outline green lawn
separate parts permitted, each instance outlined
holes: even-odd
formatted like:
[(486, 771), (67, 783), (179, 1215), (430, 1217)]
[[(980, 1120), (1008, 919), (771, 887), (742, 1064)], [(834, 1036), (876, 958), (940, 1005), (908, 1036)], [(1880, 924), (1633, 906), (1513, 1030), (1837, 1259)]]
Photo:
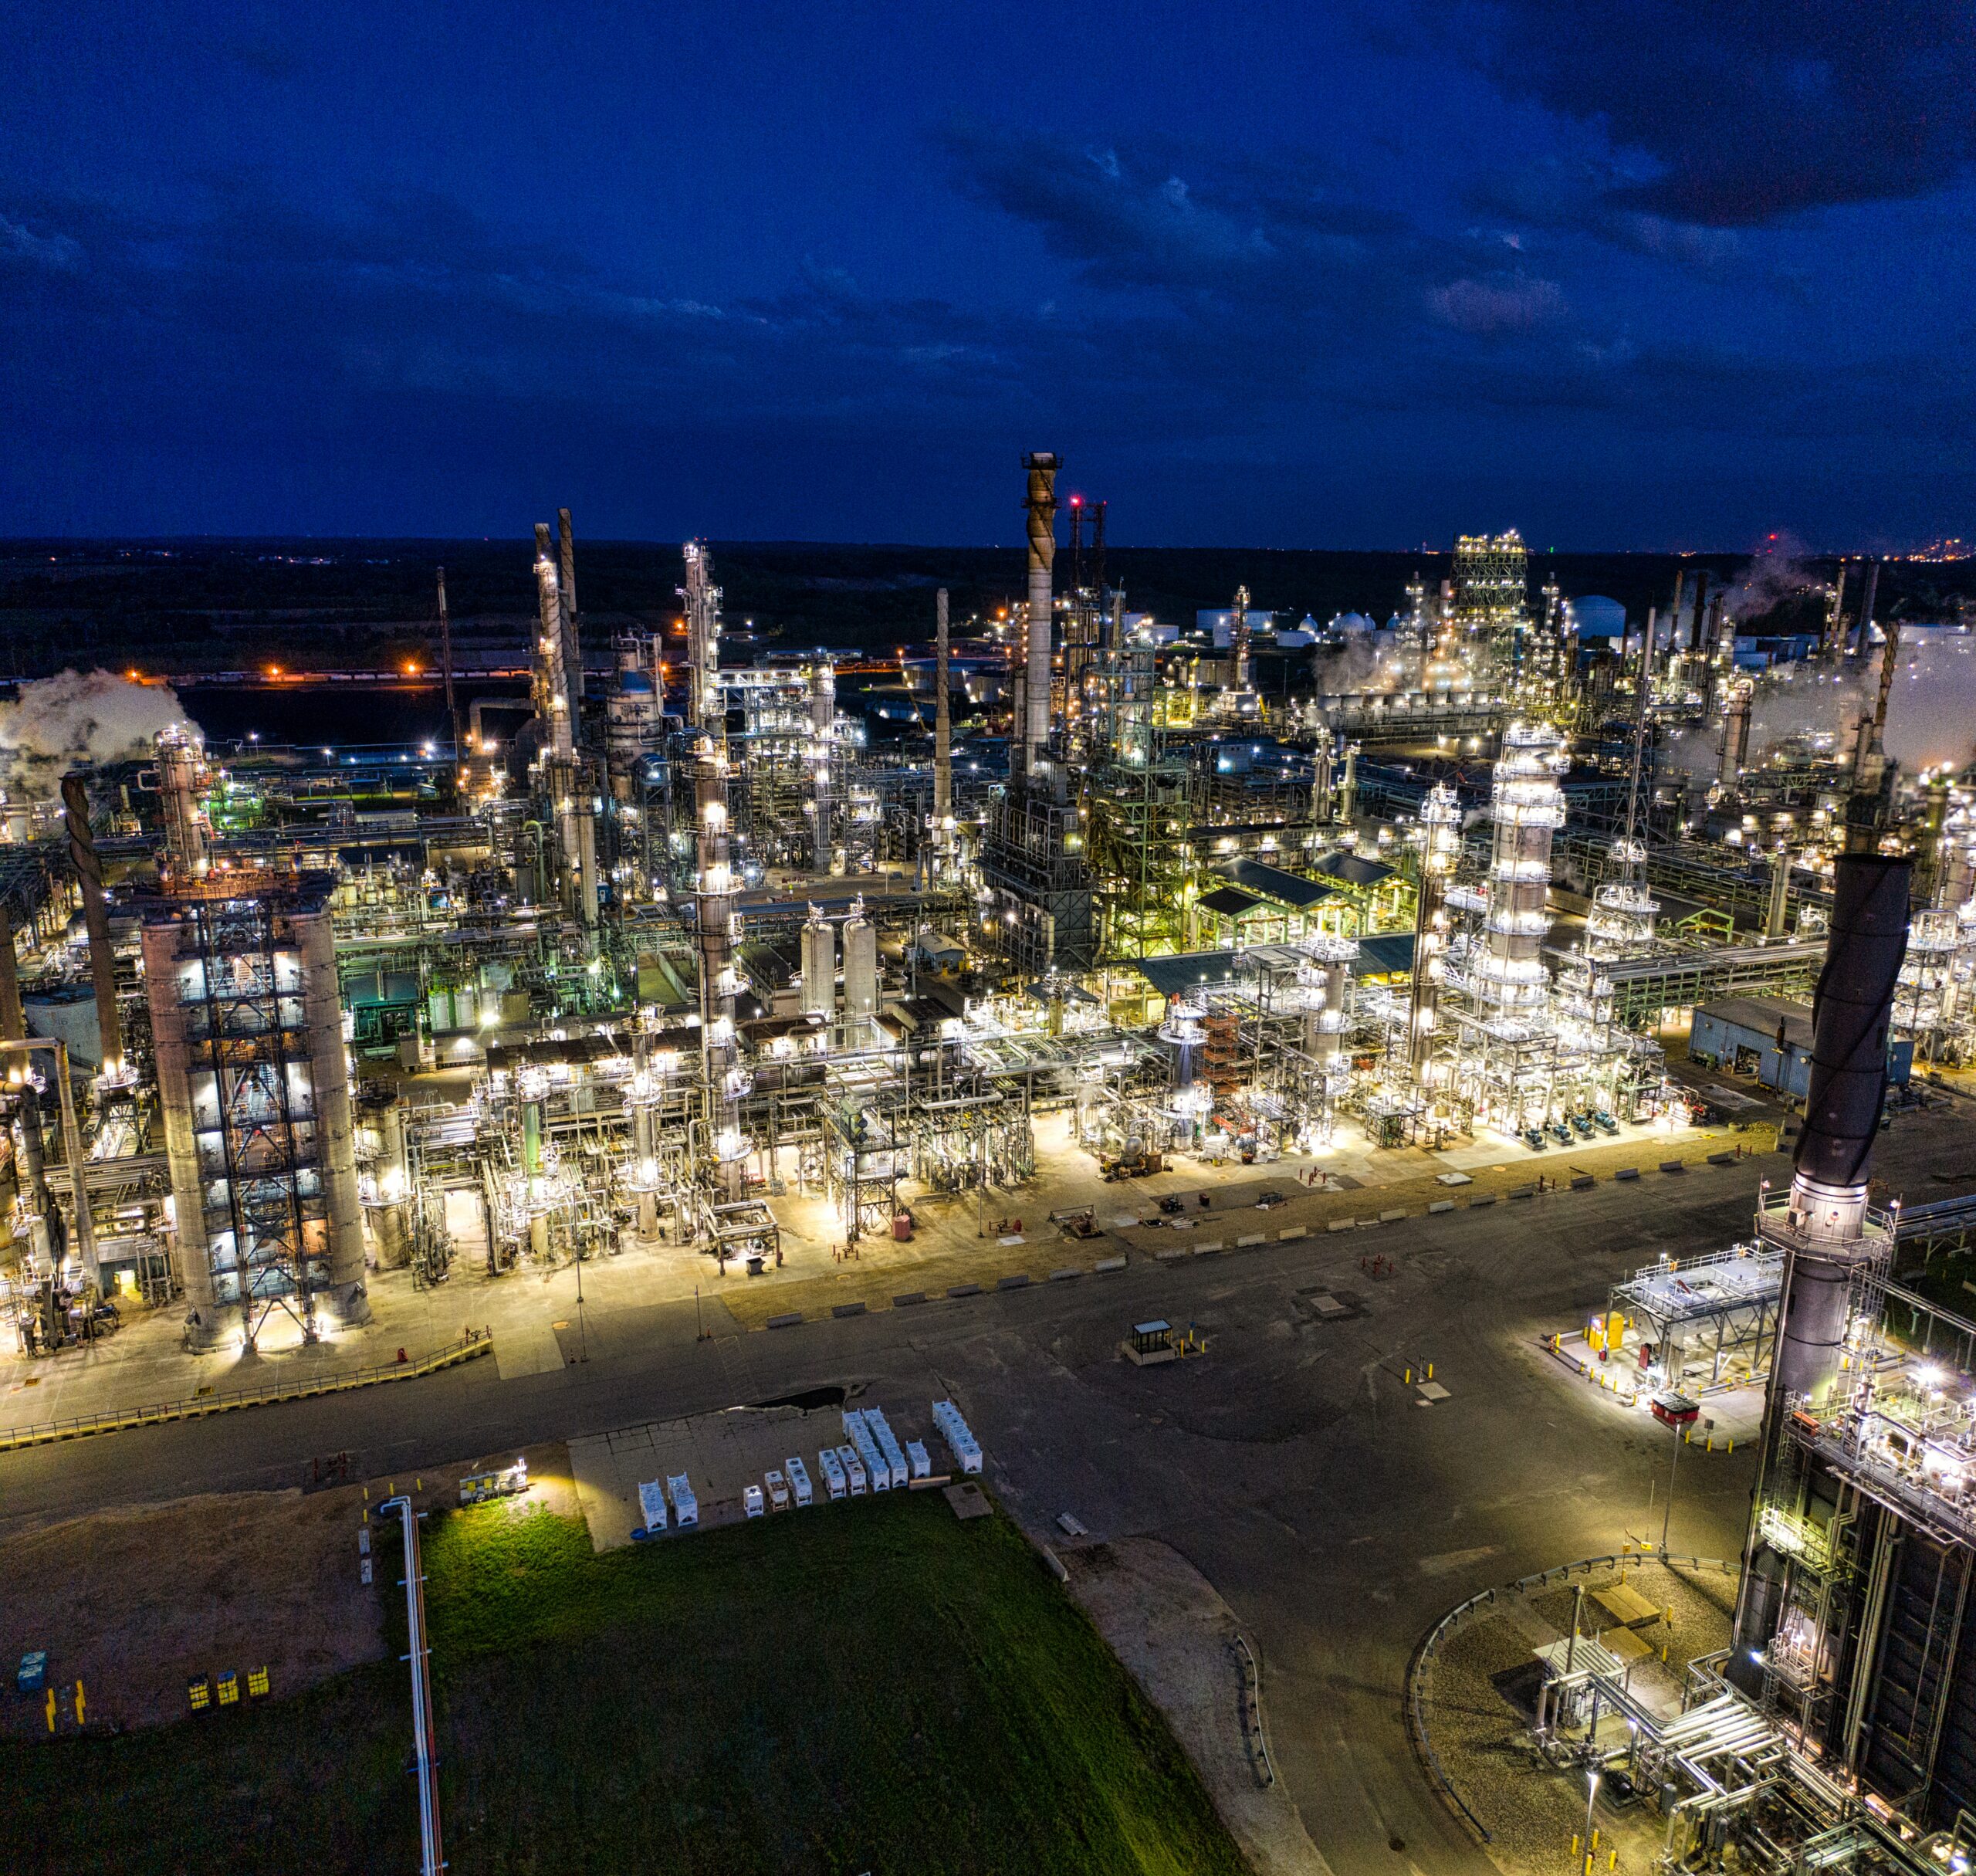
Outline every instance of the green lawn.
[[(492, 1872), (1107, 1872), (1237, 1873), (1245, 1867), (1171, 1735), (1019, 1534), (1000, 1518), (959, 1523), (937, 1496), (900, 1494), (594, 1556), (581, 1522), (495, 1505), (433, 1519), (425, 1539), (443, 1767), (442, 1802), (448, 1858), (456, 1876)], [(414, 1870), (404, 1671), (393, 1662), (295, 1700), (138, 1738), (0, 1749), (0, 1787), (15, 1797), (5, 1868), (119, 1872)]]

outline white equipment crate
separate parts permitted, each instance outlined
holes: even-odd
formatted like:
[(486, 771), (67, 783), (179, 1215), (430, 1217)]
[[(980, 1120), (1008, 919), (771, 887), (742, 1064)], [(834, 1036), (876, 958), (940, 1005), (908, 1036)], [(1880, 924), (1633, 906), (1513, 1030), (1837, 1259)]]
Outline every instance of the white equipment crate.
[(854, 1448), (848, 1444), (836, 1448), (836, 1456), (848, 1480), (851, 1495), (864, 1495), (867, 1490), (867, 1475), (863, 1464)]
[(683, 1473), (675, 1475), (669, 1475), (667, 1481), (668, 1491), (677, 1523), (682, 1529), (698, 1526), (697, 1500), (691, 1488), (688, 1475)]
[(844, 1498), (848, 1492), (848, 1481), (844, 1470), (834, 1450), (827, 1447), (820, 1450), (818, 1458), (829, 1498), (834, 1500)]
[(865, 1417), (867, 1428), (891, 1471), (891, 1483), (895, 1488), (904, 1488), (908, 1483), (910, 1475), (904, 1451), (879, 1408), (867, 1409)]
[(800, 1456), (793, 1455), (786, 1459), (784, 1469), (797, 1507), (810, 1505), (813, 1501), (813, 1488), (808, 1471)]
[(662, 1532), (668, 1529), (668, 1515), (665, 1488), (661, 1482), (655, 1481), (640, 1484), (637, 1488), (644, 1527), (650, 1533)]
[(915, 1441), (908, 1442), (905, 1449), (910, 1465), (912, 1480), (925, 1480), (931, 1476), (930, 1458), (923, 1442)]

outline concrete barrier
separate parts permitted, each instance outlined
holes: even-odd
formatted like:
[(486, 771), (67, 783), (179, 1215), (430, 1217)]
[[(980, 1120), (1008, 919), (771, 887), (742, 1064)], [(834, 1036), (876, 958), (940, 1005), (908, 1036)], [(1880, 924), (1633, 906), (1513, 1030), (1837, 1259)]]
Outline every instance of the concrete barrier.
[(925, 1303), (928, 1299), (927, 1293), (923, 1291), (915, 1291), (895, 1295), (892, 1299), (894, 1307), (905, 1307)]
[(1526, 1184), (1509, 1190), (1506, 1196), (1510, 1200), (1533, 1198), (1536, 1194), (1536, 1187), (1532, 1184)]
[(1251, 1233), (1238, 1235), (1235, 1241), (1236, 1247), (1240, 1248), (1261, 1244), (1267, 1241), (1267, 1234), (1264, 1233)]
[(1163, 1262), (1179, 1261), (1189, 1258), (1193, 1254), (1187, 1248), (1182, 1248), (1162, 1250), (1155, 1254), (1157, 1260)]
[(1122, 1255), (1099, 1260), (1094, 1266), (1094, 1274), (1102, 1274), (1125, 1270), (1127, 1267), (1128, 1259)]
[(1731, 1166), (1738, 1163), (1738, 1156), (1731, 1150), (1710, 1153), (1707, 1157), (1707, 1163), (1713, 1166)]
[(1280, 1241), (1289, 1241), (1301, 1239), (1307, 1234), (1305, 1228), (1300, 1226), (1291, 1226), (1281, 1228), (1278, 1235)]
[(983, 1293), (982, 1287), (979, 1283), (969, 1282), (949, 1286), (946, 1293), (949, 1298), (960, 1298), (978, 1295)]
[(1427, 1208), (1430, 1215), (1452, 1212), (1456, 1208), (1453, 1200), (1443, 1199), (1430, 1202)]
[(1352, 1230), (1355, 1228), (1356, 1221), (1353, 1219), (1335, 1219), (1329, 1221), (1327, 1228), (1329, 1232), (1335, 1233)]
[(861, 1301), (833, 1305), (831, 1312), (834, 1318), (848, 1318), (866, 1314), (867, 1304)]
[(1616, 1181), (1622, 1182), (1636, 1180), (1641, 1177), (1638, 1167), (1622, 1167), (1616, 1170), (1612, 1176)]
[(805, 1319), (800, 1311), (772, 1316), (767, 1319), (766, 1326), (770, 1330), (800, 1325)]
[(1077, 1267), (1064, 1267), (1053, 1271), (1050, 1273), (1048, 1280), (1051, 1282), (1080, 1278), (1084, 1273), (1081, 1269)]
[(1469, 1202), (1469, 1209), (1493, 1206), (1497, 1201), (1497, 1195), (1492, 1193), (1484, 1193), (1472, 1196)]
[(1027, 1287), (1032, 1281), (1027, 1273), (1013, 1273), (1000, 1277), (996, 1282), (996, 1289), (1004, 1291)]
[(1379, 1221), (1382, 1224), (1402, 1220), (1408, 1215), (1402, 1207), (1381, 1211)]
[(1595, 1176), (1587, 1173), (1572, 1176), (1571, 1184), (1572, 1190), (1584, 1190), (1593, 1187), (1596, 1183)]
[(1195, 1254), (1198, 1255), (1213, 1252), (1219, 1252), (1224, 1248), (1224, 1241), (1221, 1240), (1214, 1240), (1199, 1243), (1195, 1248)]
[(1685, 1162), (1677, 1160), (1660, 1162), (1659, 1169), (1663, 1174), (1683, 1174), (1687, 1169)]

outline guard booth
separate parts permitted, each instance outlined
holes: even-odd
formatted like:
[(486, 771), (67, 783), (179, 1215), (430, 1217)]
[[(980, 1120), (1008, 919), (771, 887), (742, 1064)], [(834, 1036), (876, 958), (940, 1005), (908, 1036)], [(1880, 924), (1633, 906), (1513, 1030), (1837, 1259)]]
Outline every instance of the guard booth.
[(1180, 1351), (1175, 1333), (1169, 1323), (1163, 1320), (1154, 1320), (1135, 1325), (1121, 1347), (1127, 1359), (1139, 1366), (1157, 1365), (1179, 1360)]

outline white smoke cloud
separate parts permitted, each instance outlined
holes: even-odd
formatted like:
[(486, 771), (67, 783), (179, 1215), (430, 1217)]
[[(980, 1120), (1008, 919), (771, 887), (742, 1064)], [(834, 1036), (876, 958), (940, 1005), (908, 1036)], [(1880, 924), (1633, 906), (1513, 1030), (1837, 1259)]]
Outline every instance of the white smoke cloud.
[[(1884, 735), (1886, 752), (1905, 771), (1968, 764), (1976, 750), (1976, 638), (1959, 632), (1935, 632), (1904, 636), (1898, 650)], [(1876, 707), (1882, 648), (1877, 646), (1863, 667), (1839, 676), (1814, 664), (1787, 665), (1756, 678), (1753, 694), (1748, 757), (1757, 765), (1788, 739), (1831, 737), (1841, 760), (1849, 754), (1856, 723)], [(1721, 732), (1719, 723), (1672, 738), (1667, 750), (1673, 764), (1700, 781), (1712, 781), (1716, 774)]]
[(1794, 537), (1787, 533), (1773, 537), (1770, 543), (1753, 557), (1741, 579), (1728, 590), (1724, 604), (1727, 616), (1737, 622), (1761, 617), (1785, 601), (1809, 589), (1822, 589), (1825, 584), (1800, 563), (1805, 549)]
[(180, 700), (168, 686), (141, 685), (101, 669), (83, 673), (70, 669), (54, 676), (22, 683), (18, 702), (0, 702), (0, 794), (15, 801), (49, 798), (58, 793), (62, 774), (77, 766), (139, 759), (149, 753), (157, 732), (188, 720)]

